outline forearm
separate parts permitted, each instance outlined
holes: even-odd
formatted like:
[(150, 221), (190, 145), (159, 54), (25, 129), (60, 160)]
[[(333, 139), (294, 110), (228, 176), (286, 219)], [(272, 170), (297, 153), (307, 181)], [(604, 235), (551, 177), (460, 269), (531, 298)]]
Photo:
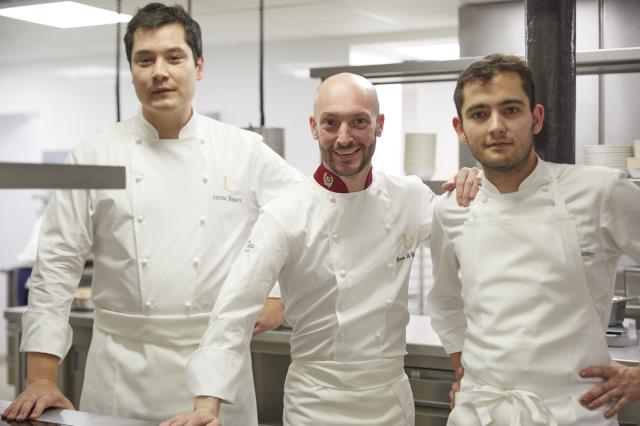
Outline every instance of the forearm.
[(450, 356), (452, 364), (454, 371), (456, 371), (460, 368), (462, 368), (461, 358), (462, 354), (462, 352), (455, 352), (450, 354)]
[(27, 385), (37, 382), (45, 380), (53, 383), (57, 383), (57, 373), (60, 359), (53, 355), (43, 353), (31, 352), (27, 354)]
[(215, 397), (201, 395), (196, 398), (194, 405), (194, 411), (200, 409), (207, 409), (211, 411), (215, 417), (219, 417), (219, 408), (221, 403), (219, 399)]

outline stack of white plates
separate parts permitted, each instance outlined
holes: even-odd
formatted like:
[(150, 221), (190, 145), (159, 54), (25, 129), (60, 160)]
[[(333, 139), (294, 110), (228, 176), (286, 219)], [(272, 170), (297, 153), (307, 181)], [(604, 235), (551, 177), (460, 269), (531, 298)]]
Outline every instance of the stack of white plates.
[(584, 145), (585, 157), (585, 163), (588, 165), (602, 166), (616, 168), (627, 172), (627, 158), (633, 156), (633, 146), (599, 145)]

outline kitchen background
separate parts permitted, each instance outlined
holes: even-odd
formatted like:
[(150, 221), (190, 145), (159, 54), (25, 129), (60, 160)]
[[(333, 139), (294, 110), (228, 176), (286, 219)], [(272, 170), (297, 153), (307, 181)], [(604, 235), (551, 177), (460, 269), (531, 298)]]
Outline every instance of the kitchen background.
[[(309, 68), (422, 60), (454, 59), (463, 56), (479, 56), (496, 51), (524, 55), (524, 1), (398, 0), (265, 0), (265, 102), (266, 126), (285, 128), (285, 159), (309, 176), (320, 161), (317, 146), (309, 136), (308, 116), (312, 111), (312, 98), (320, 80), (309, 78)], [(0, 162), (60, 162), (73, 144), (116, 120), (115, 83), (115, 25), (70, 29), (59, 29), (0, 17)], [(203, 28), (205, 67), (205, 77), (198, 85), (194, 107), (200, 112), (242, 127), (259, 126), (258, 75), (258, 0), (192, 0), (192, 12)], [(432, 179), (439, 180), (452, 176), (458, 168), (458, 143), (450, 124), (455, 109), (451, 99), (455, 82), (434, 82), (378, 86), (382, 109), (387, 117), (384, 134), (379, 140), (374, 167), (396, 174), (404, 174), (404, 133), (425, 132), (437, 134), (436, 169)], [(583, 162), (582, 146), (596, 144), (631, 145), (640, 135), (640, 73), (577, 76), (576, 163)], [(577, 0), (577, 51), (640, 46), (640, 0)], [(43, 205), (46, 191), (0, 190), (0, 269), (19, 266), (18, 254), (29, 257), (24, 250)], [(423, 296), (430, 280), (430, 264), (426, 249), (416, 262), (412, 279), (412, 311), (424, 310)], [(121, 66), (121, 117), (125, 119), (139, 110), (123, 48)], [(122, 12), (131, 14), (148, 1), (122, 0)], [(116, 10), (116, 1), (80, 0), (85, 4)], [(6, 276), (0, 273), (0, 307), (6, 306)], [(6, 353), (5, 325), (0, 318), (0, 356)], [(0, 0), (0, 8), (36, 3), (36, 1)], [(604, 5), (603, 33), (600, 41), (598, 20), (600, 3)]]

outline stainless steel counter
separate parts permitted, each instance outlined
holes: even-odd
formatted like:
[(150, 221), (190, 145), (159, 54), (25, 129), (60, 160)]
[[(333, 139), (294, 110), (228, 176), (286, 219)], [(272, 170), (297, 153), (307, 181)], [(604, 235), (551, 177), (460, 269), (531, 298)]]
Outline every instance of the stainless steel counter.
[[(74, 426), (112, 426), (116, 425), (121, 426), (149, 426), (156, 425), (158, 423), (139, 420), (98, 415), (80, 411), (56, 409), (49, 409), (44, 412), (37, 420), (63, 425)], [(9, 406), (10, 401), (0, 400), (0, 412), (4, 411)], [(22, 424), (29, 424), (27, 423), (19, 423)]]
[[(413, 315), (407, 328), (407, 354), (405, 358), (405, 368), (412, 386), (416, 407), (416, 426), (444, 426), (449, 412), (448, 405), (448, 392), (454, 376), (449, 359), (430, 324), (430, 318), (426, 316)], [(290, 349), (289, 345), (290, 329), (279, 329), (253, 337), (251, 344), (252, 358), (258, 406), (259, 419), (262, 424), (278, 425), (282, 415), (282, 393), (285, 377), (290, 361), (289, 355)], [(72, 312), (69, 321), (74, 331), (73, 343), (69, 354), (61, 365), (60, 386), (74, 403), (79, 400), (87, 352), (90, 341), (93, 322), (93, 312)], [(24, 387), (25, 367), (25, 356), (18, 352), (21, 333), (20, 318), (26, 307), (13, 307), (5, 310), (4, 315), (8, 322), (9, 375), (18, 391)], [(640, 364), (640, 346), (627, 348), (610, 348), (613, 359), (628, 365)], [(640, 425), (640, 401), (626, 406), (620, 416), (621, 425)]]

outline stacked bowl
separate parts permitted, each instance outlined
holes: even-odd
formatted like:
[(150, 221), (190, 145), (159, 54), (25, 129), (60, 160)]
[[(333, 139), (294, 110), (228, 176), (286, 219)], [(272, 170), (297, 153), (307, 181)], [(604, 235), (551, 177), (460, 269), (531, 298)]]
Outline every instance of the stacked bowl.
[(640, 139), (634, 141), (633, 150), (635, 156), (627, 158), (627, 168), (630, 175), (634, 178), (640, 178)]
[(633, 155), (632, 148), (631, 146), (599, 145), (584, 145), (585, 157), (585, 164), (590, 165), (610, 167), (619, 169), (626, 172), (628, 166), (627, 159)]

